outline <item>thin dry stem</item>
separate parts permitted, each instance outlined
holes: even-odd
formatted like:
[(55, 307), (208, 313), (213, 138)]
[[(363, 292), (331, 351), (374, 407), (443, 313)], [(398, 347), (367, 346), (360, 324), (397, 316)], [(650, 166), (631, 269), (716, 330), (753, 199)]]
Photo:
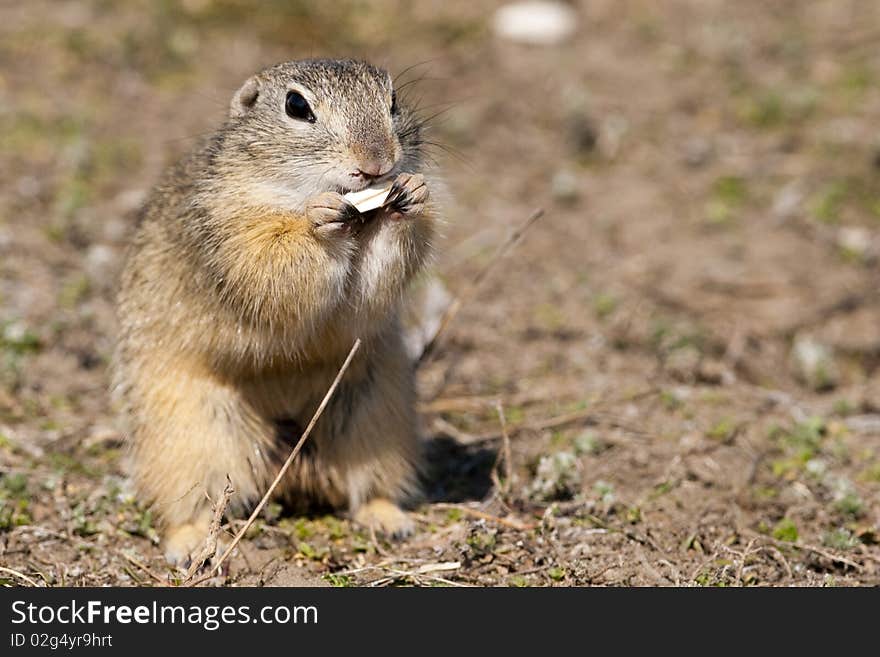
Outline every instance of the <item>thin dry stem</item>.
[(432, 506), (438, 509), (455, 509), (474, 517), (503, 525), (521, 531), (527, 531), (535, 528), (535, 524), (529, 524), (521, 522), (517, 520), (495, 516), (485, 512), (458, 504), (440, 503)]
[(776, 546), (781, 548), (785, 547), (813, 553), (828, 559), (833, 562), (843, 564), (851, 567), (858, 571), (863, 570), (863, 565), (833, 552), (817, 546), (799, 542), (792, 542), (784, 541), (760, 534), (751, 530), (747, 530), (748, 533), (756, 538), (761, 539)]
[(167, 577), (164, 579), (139, 560), (126, 553), (121, 550), (117, 550), (117, 553), (136, 567), (143, 571), (153, 579), (160, 584), (167, 585), (168, 583)]
[(183, 582), (185, 583), (191, 580), (202, 565), (214, 557), (217, 551), (219, 537), (221, 533), (221, 529), (222, 519), (231, 497), (235, 490), (227, 475), (227, 482), (217, 503), (213, 505), (214, 514), (209, 527), (203, 548), (197, 557), (193, 559), (187, 571)]
[(13, 569), (0, 566), (0, 572), (4, 572), (12, 575), (28, 583), (33, 587), (37, 587), (39, 586), (36, 581), (29, 577)]
[[(503, 440), (501, 454), (503, 454), (504, 470), (504, 480), (498, 487), (501, 494), (505, 496), (509, 490), (512, 478), (512, 457), (511, 446), (502, 402), (499, 399), (496, 404), (496, 408), (499, 418)], [(498, 476), (493, 469), (493, 475)], [(496, 460), (496, 470), (498, 465)]]
[(544, 208), (539, 208), (534, 211), (499, 247), (488, 263), (479, 271), (465, 288), (450, 304), (443, 316), (434, 334), (425, 346), (417, 362), (419, 366), (429, 361), (435, 351), (443, 335), (458, 313), (464, 302), (469, 300), (489, 274), (512, 247), (519, 243), (529, 228), (544, 215)]

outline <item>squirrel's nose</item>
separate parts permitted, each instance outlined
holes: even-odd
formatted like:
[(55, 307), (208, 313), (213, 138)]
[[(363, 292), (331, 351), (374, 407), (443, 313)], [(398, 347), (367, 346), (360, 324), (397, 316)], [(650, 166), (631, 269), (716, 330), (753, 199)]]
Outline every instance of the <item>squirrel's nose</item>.
[(360, 162), (358, 166), (358, 174), (366, 178), (376, 178), (384, 175), (390, 171), (393, 167), (393, 162), (383, 159), (368, 159)]

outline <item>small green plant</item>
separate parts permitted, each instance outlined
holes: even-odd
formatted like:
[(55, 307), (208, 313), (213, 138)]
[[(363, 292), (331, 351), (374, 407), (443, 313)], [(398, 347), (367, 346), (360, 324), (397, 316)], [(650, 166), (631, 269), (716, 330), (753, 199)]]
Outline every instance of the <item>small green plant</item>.
[(38, 336), (28, 328), (22, 324), (17, 322), (8, 322), (4, 324), (0, 324), (0, 351), (6, 351), (16, 356), (37, 352), (41, 345)]
[(874, 483), (880, 483), (880, 461), (875, 461), (860, 472), (859, 477), (862, 481)]
[(724, 417), (712, 426), (707, 433), (707, 437), (715, 441), (725, 442), (732, 438), (736, 430), (736, 425), (730, 417)]
[(491, 553), (494, 549), (496, 545), (496, 532), (493, 530), (489, 531), (475, 531), (467, 538), (466, 542), (476, 554), (481, 555)]
[(747, 190), (744, 179), (738, 176), (724, 176), (717, 179), (712, 187), (710, 197), (706, 206), (706, 219), (709, 224), (718, 225), (726, 224), (731, 220), (738, 209), (743, 206), (747, 198)]
[(600, 501), (606, 504), (612, 504), (615, 500), (614, 487), (611, 483), (600, 480), (595, 482), (593, 488)]
[(785, 106), (782, 98), (777, 92), (764, 92), (754, 97), (747, 97), (740, 108), (740, 115), (743, 120), (754, 127), (767, 129), (779, 126), (785, 118), (786, 114)]
[(463, 515), (462, 511), (457, 508), (449, 508), (446, 514), (446, 518), (451, 522), (457, 522), (461, 520)]
[(660, 392), (660, 400), (666, 410), (671, 412), (676, 410), (683, 406), (682, 400), (671, 390), (665, 389)]
[(822, 187), (814, 198), (813, 209), (813, 214), (816, 219), (824, 223), (832, 224), (837, 222), (843, 206), (849, 195), (849, 188), (845, 181), (835, 181), (828, 183)]
[(307, 518), (300, 517), (295, 519), (287, 518), (282, 518), (278, 524), (279, 528), (301, 541), (309, 539), (314, 534), (311, 521)]
[(16, 500), (4, 499), (0, 499), (0, 531), (4, 531), (19, 526), (31, 524), (32, 520), (28, 512), (28, 504), (27, 500), (20, 499)]
[(269, 502), (264, 508), (261, 514), (262, 518), (269, 523), (275, 523), (281, 516), (283, 509), (281, 504), (274, 502)]
[(790, 470), (801, 468), (818, 454), (827, 431), (825, 419), (813, 417), (797, 424), (788, 431), (777, 427), (772, 430), (770, 436), (781, 444), (789, 458), (775, 464), (773, 469), (777, 471), (777, 475), (782, 474)]
[(528, 581), (525, 576), (519, 575), (514, 575), (509, 578), (508, 582), (510, 587), (516, 587), (520, 588), (524, 587), (528, 587)]
[(91, 287), (89, 279), (85, 274), (79, 273), (65, 281), (60, 289), (58, 301), (61, 306), (68, 309), (76, 307), (80, 303), (87, 297)]
[(575, 438), (573, 443), (575, 454), (580, 455), (585, 454), (596, 455), (606, 450), (609, 446), (593, 433), (589, 432), (580, 435)]
[(835, 508), (845, 514), (856, 517), (862, 515), (864, 508), (862, 500), (856, 494), (848, 494), (839, 499), (835, 504)]
[(304, 541), (301, 541), (297, 546), (298, 552), (305, 557), (312, 560), (319, 561), (323, 560), (325, 556), (329, 555), (329, 551), (325, 548), (316, 548)]
[(351, 576), (332, 573), (327, 573), (321, 577), (333, 587), (350, 587), (354, 585)]
[(24, 495), (27, 491), (27, 478), (24, 474), (18, 473), (6, 475), (0, 479), (0, 484), (8, 496), (17, 497)]
[(92, 518), (92, 514), (86, 509), (85, 505), (81, 503), (76, 506), (73, 510), (72, 517), (73, 532), (80, 536), (90, 536), (96, 534), (100, 531), (97, 525)]
[(858, 546), (859, 541), (847, 528), (841, 527), (827, 532), (823, 535), (823, 544), (829, 547), (840, 550), (849, 550)]
[(842, 398), (835, 401), (833, 407), (833, 413), (838, 416), (843, 417), (849, 416), (856, 412), (856, 407), (849, 399)]
[(596, 295), (593, 301), (593, 308), (594, 312), (599, 319), (603, 319), (611, 315), (617, 307), (618, 303), (615, 297), (609, 294), (603, 294), (605, 293)]
[(796, 542), (800, 536), (796, 524), (789, 518), (783, 518), (773, 527), (772, 536), (777, 540), (789, 542)]

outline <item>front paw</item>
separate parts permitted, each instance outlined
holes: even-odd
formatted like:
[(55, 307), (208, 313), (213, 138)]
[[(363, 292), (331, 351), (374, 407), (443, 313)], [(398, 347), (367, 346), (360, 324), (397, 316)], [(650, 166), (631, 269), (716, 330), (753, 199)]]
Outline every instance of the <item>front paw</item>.
[(429, 196), (428, 190), (423, 176), (419, 174), (402, 173), (395, 179), (384, 206), (388, 212), (401, 216), (416, 216), (424, 213)]
[(342, 235), (349, 233), (352, 223), (361, 217), (357, 209), (340, 194), (335, 192), (326, 192), (310, 199), (307, 203), (305, 209), (305, 215), (310, 222), (315, 233), (323, 236)]

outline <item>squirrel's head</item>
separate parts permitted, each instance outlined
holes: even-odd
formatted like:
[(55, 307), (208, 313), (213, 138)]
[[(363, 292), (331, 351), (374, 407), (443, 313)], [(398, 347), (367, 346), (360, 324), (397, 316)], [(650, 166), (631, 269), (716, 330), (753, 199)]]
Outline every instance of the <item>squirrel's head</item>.
[(391, 76), (385, 71), (364, 62), (348, 60), (304, 60), (279, 64), (250, 77), (235, 94), (231, 102), (229, 123), (223, 133), (221, 167), (233, 167), (248, 176), (254, 191), (268, 201), (297, 207), (310, 197), (325, 191), (356, 191), (391, 179), (402, 171), (415, 172), (422, 168), (420, 122), (397, 98)]

